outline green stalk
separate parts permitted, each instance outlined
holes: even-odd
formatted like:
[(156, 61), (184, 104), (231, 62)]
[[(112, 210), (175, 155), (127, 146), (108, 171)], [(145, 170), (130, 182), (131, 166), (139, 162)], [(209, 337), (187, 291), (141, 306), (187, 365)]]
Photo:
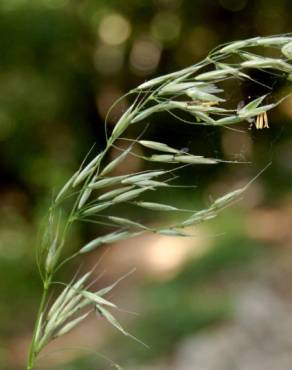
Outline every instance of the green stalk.
[(36, 338), (37, 328), (39, 327), (42, 314), (45, 308), (46, 303), (49, 289), (51, 284), (52, 279), (52, 275), (50, 275), (45, 278), (43, 286), (44, 287), (39, 307), (37, 315), (36, 323), (35, 324), (32, 338), (27, 361), (27, 370), (31, 370), (33, 369), (35, 360), (40, 350), (36, 348), (36, 343), (37, 345)]

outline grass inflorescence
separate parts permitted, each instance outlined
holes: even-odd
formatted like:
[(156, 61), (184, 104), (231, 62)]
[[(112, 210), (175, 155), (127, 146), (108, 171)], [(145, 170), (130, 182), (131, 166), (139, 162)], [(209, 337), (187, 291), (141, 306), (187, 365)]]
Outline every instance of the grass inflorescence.
[[(53, 287), (55, 274), (67, 260), (93, 251), (101, 246), (149, 232), (165, 235), (189, 237), (193, 235), (183, 229), (218, 216), (218, 212), (240, 198), (249, 185), (223, 195), (214, 201), (208, 208), (200, 210), (179, 208), (174, 205), (161, 203), (151, 200), (151, 194), (161, 187), (173, 187), (171, 180), (177, 177), (177, 170), (185, 166), (200, 165), (216, 165), (220, 160), (180, 150), (165, 143), (145, 139), (143, 128), (139, 137), (135, 140), (128, 140), (129, 146), (125, 149), (117, 148), (121, 151), (116, 158), (108, 162), (107, 155), (113, 147), (117, 149), (116, 142), (123, 137), (130, 126), (137, 125), (159, 112), (168, 112), (178, 118), (178, 124), (186, 123), (191, 125), (228, 126), (247, 121), (259, 128), (268, 127), (267, 112), (276, 107), (286, 96), (273, 101), (273, 87), (266, 86), (267, 92), (244, 104), (239, 101), (232, 106), (226, 97), (225, 81), (249, 81), (256, 85), (264, 85), (264, 82), (254, 78), (253, 71), (263, 71), (285, 79), (289, 83), (292, 79), (292, 34), (267, 37), (258, 37), (234, 42), (216, 48), (201, 62), (181, 70), (149, 80), (132, 90), (126, 95), (133, 97), (132, 104), (122, 115), (109, 135), (106, 125), (106, 136), (107, 140), (105, 148), (90, 161), (82, 164), (56, 195), (51, 206), (42, 243), (38, 251), (38, 264), (43, 284), (43, 293), (37, 316), (26, 369), (32, 370), (39, 354), (45, 346), (53, 340), (66, 334), (87, 318), (91, 311), (95, 310), (106, 320), (125, 335), (129, 336), (110, 311), (118, 307), (104, 296), (117, 286), (117, 282), (98, 291), (89, 291), (91, 271), (65, 285), (63, 291), (49, 304), (48, 295)], [(153, 212), (183, 213), (185, 217), (175, 224), (155, 228), (115, 214), (115, 205), (128, 204), (135, 207)], [(65, 257), (64, 252), (72, 225), (79, 221), (107, 225), (112, 228), (107, 234), (97, 236), (83, 245), (70, 256)], [(159, 168), (121, 175), (114, 175), (114, 171), (131, 155), (138, 155), (133, 152), (134, 145), (144, 147), (150, 155), (140, 156), (142, 160), (158, 164)], [(272, 57), (267, 55), (269, 50), (273, 50)]]

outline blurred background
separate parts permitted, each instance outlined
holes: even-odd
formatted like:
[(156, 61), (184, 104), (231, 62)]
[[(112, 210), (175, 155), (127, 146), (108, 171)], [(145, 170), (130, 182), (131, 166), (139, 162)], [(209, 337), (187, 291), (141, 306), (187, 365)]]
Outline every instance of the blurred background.
[[(51, 345), (39, 362), (39, 369), (87, 370), (112, 368), (106, 356), (130, 370), (245, 370), (292, 369), (292, 255), (291, 251), (292, 229), (292, 101), (288, 99), (269, 115), (270, 129), (257, 131), (246, 124), (239, 127), (240, 131), (176, 125), (170, 115), (155, 116), (155, 125), (151, 127), (152, 138), (165, 141), (177, 147), (188, 147), (194, 153), (232, 160), (250, 161), (249, 164), (197, 167), (181, 175), (183, 183), (197, 185), (195, 189), (163, 194), (165, 203), (176, 199), (182, 207), (207, 206), (213, 198), (246, 183), (271, 161), (271, 165), (246, 193), (244, 201), (220, 214), (218, 218), (196, 228), (196, 239), (184, 239), (148, 235), (109, 248), (97, 268), (98, 286), (104, 286), (136, 267), (136, 272), (122, 282), (111, 297), (123, 310), (115, 315), (126, 329), (149, 345), (149, 349), (118, 333), (100, 318), (94, 315), (78, 329)], [(94, 142), (99, 150), (105, 143), (103, 122), (108, 109), (116, 99), (147, 79), (185, 67), (198, 61), (218, 44), (237, 39), (282, 33), (291, 31), (292, 2), (288, 0), (55, 0), (1, 0), (0, 5), (0, 312), (0, 367), (4, 370), (23, 369), (41, 289), (40, 281), (35, 263), (35, 250), (38, 240), (38, 230), (53, 193), (71, 176)], [(65, 268), (59, 277), (68, 282), (78, 267), (85, 270), (96, 262), (101, 253), (95, 253)], [(82, 225), (75, 228), (71, 242), (73, 250), (95, 233), (94, 227)], [(125, 98), (112, 112), (108, 123), (113, 125), (129, 103)], [(121, 171), (141, 169), (139, 161), (129, 161)]]

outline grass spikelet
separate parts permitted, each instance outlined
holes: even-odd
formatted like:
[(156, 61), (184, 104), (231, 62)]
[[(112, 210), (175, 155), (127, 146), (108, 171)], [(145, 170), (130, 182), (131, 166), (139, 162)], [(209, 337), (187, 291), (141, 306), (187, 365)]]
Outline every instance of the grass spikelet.
[(144, 192), (148, 190), (152, 190), (152, 188), (139, 188), (141, 189), (136, 189), (128, 191), (123, 194), (119, 195), (112, 200), (113, 203), (125, 202), (133, 199), (137, 197)]
[(147, 209), (155, 211), (179, 211), (180, 209), (173, 206), (159, 203), (151, 202), (146, 202), (140, 201), (142, 202), (135, 202), (134, 204)]
[(122, 182), (122, 184), (137, 184), (141, 182), (142, 181), (149, 180), (156, 177), (160, 176), (166, 173), (168, 171), (148, 171), (150, 172), (145, 172), (138, 174), (134, 175), (131, 175), (120, 182)]
[(79, 172), (74, 181), (72, 186), (73, 188), (77, 186), (78, 185), (95, 171), (96, 166), (99, 162), (101, 158), (101, 154), (99, 154), (82, 170)]
[(161, 182), (153, 180), (144, 180), (142, 181), (138, 181), (136, 184), (137, 186), (142, 187), (154, 188), (155, 187), (170, 187), (170, 185), (169, 184), (165, 182)]
[(125, 218), (118, 217), (112, 216), (108, 216), (109, 219), (119, 225), (127, 227), (133, 227), (145, 229), (150, 230), (150, 229), (145, 226), (141, 224)]
[(58, 203), (63, 197), (71, 187), (73, 184), (73, 183), (78, 175), (78, 172), (76, 172), (65, 184), (59, 192), (55, 200), (55, 203)]
[(82, 211), (82, 215), (88, 216), (91, 215), (95, 214), (111, 206), (112, 204), (112, 202), (104, 202), (88, 208)]
[(192, 235), (185, 233), (177, 229), (173, 228), (167, 228), (163, 229), (160, 229), (156, 230), (157, 233), (162, 235), (169, 236), (189, 237), (193, 236)]
[(128, 148), (120, 155), (112, 161), (104, 168), (100, 174), (100, 176), (104, 176), (110, 172), (120, 164), (126, 157), (130, 152), (132, 148), (131, 146)]
[(232, 202), (237, 199), (245, 192), (246, 188), (247, 187), (243, 187), (227, 194), (215, 200), (212, 206), (212, 209), (216, 209), (218, 208), (220, 209), (225, 207)]
[(78, 209), (81, 209), (87, 201), (89, 198), (92, 192), (92, 189), (88, 188), (86, 188), (82, 194), (82, 195), (78, 204)]
[(96, 309), (101, 315), (103, 317), (112, 325), (117, 329), (123, 334), (126, 336), (130, 337), (139, 343), (145, 345), (143, 346), (149, 347), (146, 345), (138, 339), (126, 331), (124, 329), (121, 325), (109, 311), (102, 307), (98, 305), (97, 304)]
[(129, 238), (136, 235), (136, 233), (130, 233), (127, 231), (122, 231), (120, 232), (114, 232), (97, 238), (88, 243), (83, 247), (80, 249), (79, 253), (81, 253), (81, 254), (90, 252), (100, 246), (107, 243), (111, 243), (128, 238)]
[(65, 325), (56, 333), (54, 337), (60, 337), (66, 334), (76, 327), (78, 325), (86, 318), (87, 318), (90, 313), (91, 312), (88, 312), (71, 321)]
[(196, 80), (205, 81), (214, 81), (214, 79), (226, 78), (229, 75), (237, 74), (238, 72), (239, 71), (235, 68), (227, 67), (229, 68), (221, 69), (220, 69), (204, 73), (201, 74), (195, 77)]
[(179, 150), (177, 150), (168, 146), (167, 144), (157, 142), (153, 141), (141, 140), (138, 142), (143, 146), (152, 149), (165, 152), (175, 153), (179, 153)]
[(112, 133), (112, 136), (115, 138), (119, 137), (128, 127), (131, 123), (131, 118), (133, 114), (132, 111), (134, 107), (134, 103), (133, 105), (131, 105), (121, 117), (117, 123), (116, 124)]
[(88, 272), (73, 284), (66, 287), (55, 301), (49, 310), (47, 316), (50, 320), (53, 316), (53, 315), (58, 316), (64, 307), (70, 300), (73, 297), (77, 290), (81, 288), (88, 278), (92, 272)]
[(90, 301), (95, 304), (104, 305), (111, 307), (117, 307), (115, 304), (103, 298), (96, 293), (94, 293), (87, 291), (83, 290), (82, 292), (81, 290), (81, 295), (83, 296)]
[(248, 46), (248, 41), (235, 41), (237, 42), (233, 42), (222, 48), (220, 51), (221, 54), (226, 54), (234, 52), (237, 52), (239, 49), (244, 48), (247, 46)]
[(181, 155), (179, 156), (175, 156), (175, 161), (180, 163), (199, 164), (216, 164), (219, 162), (215, 159), (207, 158), (199, 156), (187, 155)]
[(292, 42), (288, 42), (290, 43), (285, 44), (282, 48), (281, 50), (284, 56), (290, 60), (292, 59)]
[(57, 250), (59, 237), (58, 233), (57, 233), (54, 239), (49, 248), (45, 264), (46, 271), (48, 272), (52, 271), (57, 261)]
[(120, 176), (116, 176), (114, 177), (103, 178), (95, 182), (91, 182), (88, 186), (89, 188), (94, 189), (98, 189), (114, 185), (119, 184), (121, 181), (122, 180), (128, 177), (128, 175), (124, 175)]
[(134, 187), (132, 186), (126, 186), (119, 188), (105, 193), (98, 197), (98, 200), (107, 200), (115, 197), (122, 193), (124, 193), (128, 191)]

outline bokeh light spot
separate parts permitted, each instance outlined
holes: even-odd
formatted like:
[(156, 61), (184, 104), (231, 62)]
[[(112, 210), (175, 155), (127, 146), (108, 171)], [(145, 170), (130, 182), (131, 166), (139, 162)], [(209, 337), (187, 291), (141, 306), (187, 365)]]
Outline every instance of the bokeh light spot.
[(134, 44), (130, 54), (130, 63), (136, 73), (137, 74), (142, 75), (152, 73), (158, 66), (160, 60), (161, 52), (161, 46), (157, 43), (150, 39), (137, 39)]
[(178, 272), (187, 259), (191, 257), (199, 256), (205, 252), (210, 245), (209, 241), (205, 237), (203, 229), (196, 229), (196, 239), (190, 238), (185, 239), (177, 237), (159, 236), (149, 245), (147, 251), (145, 251), (145, 264), (147, 264), (147, 270), (158, 280), (167, 280), (173, 278)]
[(125, 42), (129, 37), (131, 33), (131, 26), (128, 20), (123, 16), (119, 14), (111, 14), (104, 17), (101, 21), (99, 25), (98, 32), (100, 39), (105, 43), (113, 46), (115, 45), (119, 45)]

